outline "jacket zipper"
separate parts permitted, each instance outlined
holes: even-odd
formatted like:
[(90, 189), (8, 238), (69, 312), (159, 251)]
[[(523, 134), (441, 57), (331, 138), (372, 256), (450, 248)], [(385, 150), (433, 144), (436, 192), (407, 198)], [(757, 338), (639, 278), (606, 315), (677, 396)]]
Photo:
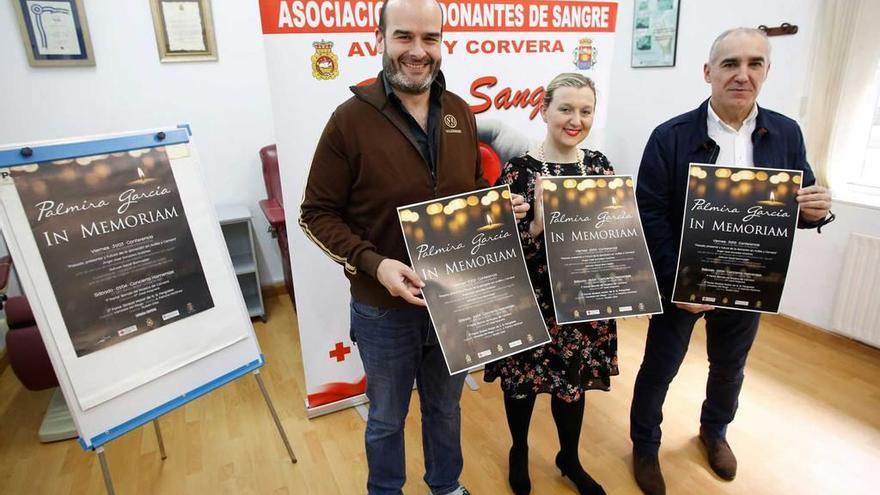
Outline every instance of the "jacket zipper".
[[(423, 159), (430, 175), (432, 183), (433, 197), (436, 198), (438, 194), (438, 183), (437, 172), (431, 169), (430, 163)], [(374, 106), (383, 116), (391, 122), (392, 126), (396, 127), (406, 136), (406, 132), (402, 129), (381, 109)], [(439, 170), (440, 153), (438, 148), (437, 155), (437, 159), (435, 163), (436, 166)], [(416, 145), (408, 138), (411, 143), (416, 149), (421, 156), (421, 153)], [(354, 94), (363, 101), (370, 103), (370, 102), (361, 98), (359, 94)], [(438, 146), (439, 148), (439, 141)]]
[(439, 178), (438, 180), (440, 161), (439, 150), (437, 150), (437, 157), (435, 163), (435, 170), (431, 170), (431, 174), (433, 185), (433, 194), (434, 198), (438, 198), (438, 188)]
[(433, 184), (433, 197), (438, 198), (439, 177), (439, 171), (441, 160), (440, 154), (441, 143), (441, 139), (442, 135), (439, 128), (435, 130), (437, 137), (437, 146), (435, 164), (434, 170), (430, 170), (430, 164), (428, 164)]

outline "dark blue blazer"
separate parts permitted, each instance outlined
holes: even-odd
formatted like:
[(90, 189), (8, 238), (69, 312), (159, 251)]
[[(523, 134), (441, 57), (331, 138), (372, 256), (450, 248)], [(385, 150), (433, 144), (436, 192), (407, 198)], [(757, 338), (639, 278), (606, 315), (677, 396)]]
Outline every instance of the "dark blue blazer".
[[(636, 196), (645, 234), (661, 293), (667, 300), (671, 299), (681, 235), (689, 166), (691, 162), (715, 164), (721, 148), (709, 137), (707, 128), (708, 98), (697, 109), (678, 116), (658, 126), (651, 135), (646, 145), (638, 172)], [(800, 170), (804, 172), (802, 186), (806, 187), (815, 184), (815, 177), (807, 161), (803, 136), (797, 122), (783, 115), (759, 106), (755, 130), (752, 135), (755, 167)], [(808, 228), (817, 226), (801, 221), (799, 227)]]

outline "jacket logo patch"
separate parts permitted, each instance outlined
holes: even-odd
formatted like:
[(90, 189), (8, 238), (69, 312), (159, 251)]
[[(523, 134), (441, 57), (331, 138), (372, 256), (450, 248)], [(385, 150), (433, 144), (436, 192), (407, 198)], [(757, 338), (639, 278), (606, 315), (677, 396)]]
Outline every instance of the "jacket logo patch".
[(447, 128), (443, 130), (447, 133), (462, 133), (462, 129), (457, 129), (457, 124), (458, 126), (457, 120), (455, 116), (451, 114), (448, 114), (444, 116), (443, 120), (446, 127)]

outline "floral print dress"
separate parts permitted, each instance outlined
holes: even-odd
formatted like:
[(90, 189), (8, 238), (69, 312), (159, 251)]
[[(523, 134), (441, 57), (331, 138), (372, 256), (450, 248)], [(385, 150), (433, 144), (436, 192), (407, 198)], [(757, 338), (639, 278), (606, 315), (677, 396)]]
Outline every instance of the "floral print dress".
[[(519, 398), (538, 393), (549, 393), (568, 402), (578, 401), (585, 390), (595, 389), (610, 390), (610, 376), (618, 375), (616, 320), (604, 320), (562, 325), (556, 324), (545, 251), (543, 233), (534, 238), (529, 232), (529, 225), (533, 218), (534, 207), (517, 223), (527, 267), (536, 298), (546, 323), (551, 339), (549, 343), (485, 365), (484, 381), (491, 382), (500, 377), (502, 388), (506, 394)], [(534, 205), (535, 180), (542, 172), (542, 163), (528, 154), (510, 160), (504, 167), (499, 183), (509, 184), (512, 192), (523, 196), (529, 204)], [(584, 163), (587, 175), (613, 175), (613, 169), (605, 156), (597, 151), (585, 150)], [(565, 176), (582, 175), (577, 163), (547, 163), (550, 175)]]

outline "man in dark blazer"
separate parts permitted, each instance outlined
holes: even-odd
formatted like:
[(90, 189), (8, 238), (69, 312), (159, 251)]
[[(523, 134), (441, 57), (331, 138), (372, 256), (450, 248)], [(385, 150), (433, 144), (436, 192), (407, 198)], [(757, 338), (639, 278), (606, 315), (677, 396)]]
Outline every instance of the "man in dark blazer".
[(661, 436), (662, 408), (668, 389), (685, 356), (694, 325), (700, 317), (706, 318), (707, 346), (710, 368), (699, 433), (713, 471), (722, 479), (731, 480), (736, 476), (737, 461), (726, 439), (726, 427), (734, 418), (743, 381), (746, 360), (757, 333), (760, 313), (716, 308), (705, 305), (671, 303), (684, 209), (689, 163), (720, 163), (741, 167), (783, 168), (803, 171), (803, 186), (798, 192), (799, 228), (817, 228), (831, 221), (831, 196), (824, 187), (818, 185), (807, 161), (803, 137), (797, 122), (783, 115), (758, 106), (756, 100), (770, 68), (770, 45), (765, 34), (757, 29), (739, 28), (725, 31), (713, 43), (708, 61), (704, 66), (704, 78), (711, 86), (711, 97), (695, 109), (663, 123), (654, 130), (645, 148), (639, 171), (636, 193), (648, 245), (663, 299), (664, 314), (654, 316), (650, 321), (644, 357), (635, 384), (630, 423), (635, 478), (641, 489), (649, 495), (665, 495), (665, 485), (658, 459)]

